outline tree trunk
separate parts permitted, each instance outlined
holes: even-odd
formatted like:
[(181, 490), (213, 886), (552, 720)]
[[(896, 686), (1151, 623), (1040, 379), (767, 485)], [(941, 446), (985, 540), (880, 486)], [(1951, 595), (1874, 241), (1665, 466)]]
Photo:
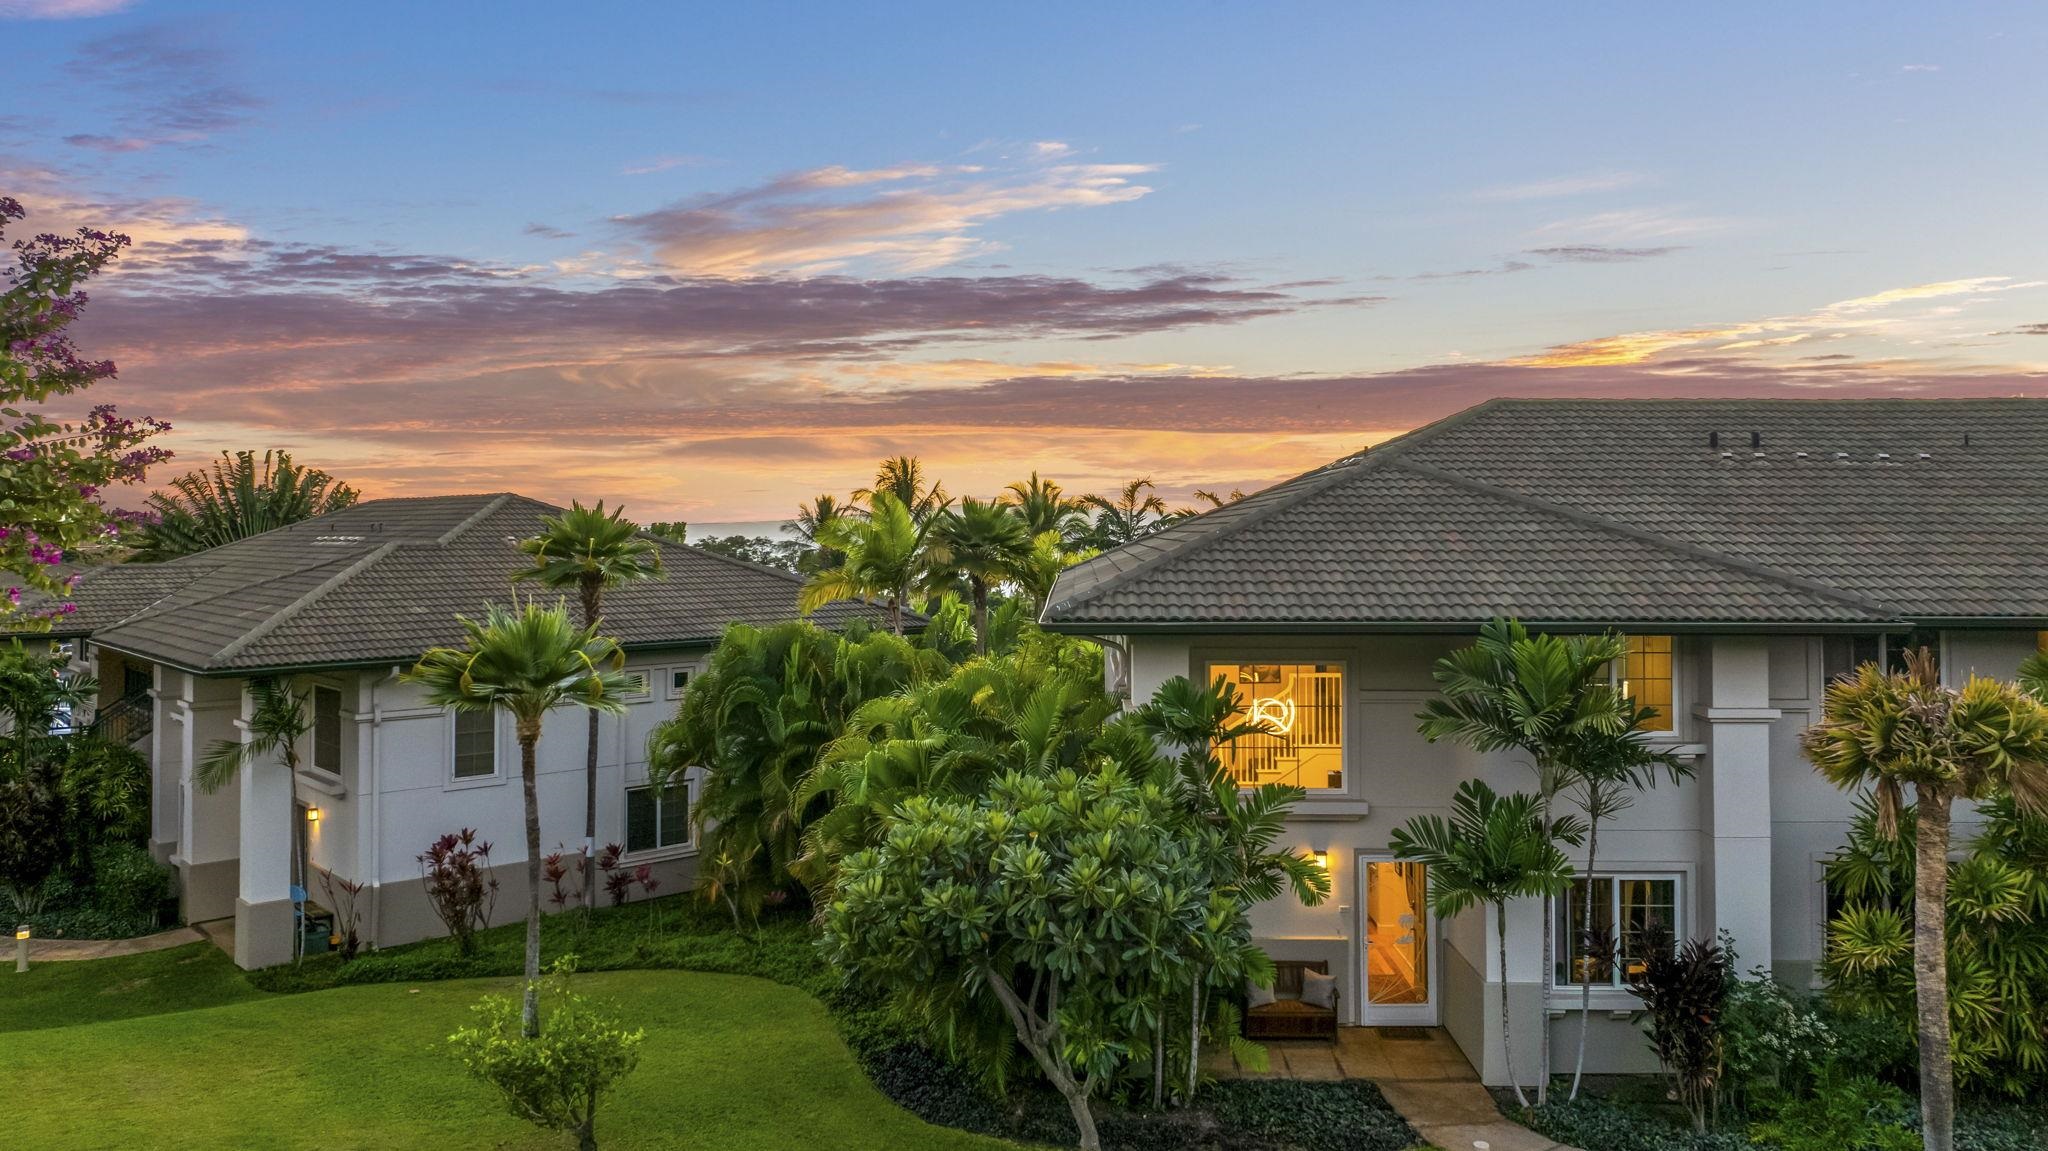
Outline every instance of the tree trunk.
[(579, 1151), (597, 1151), (598, 1145), (594, 1133), (594, 1117), (585, 1120), (577, 1126), (576, 1131)]
[[(1555, 958), (1556, 895), (1546, 889), (1542, 901), (1543, 923), (1542, 927), (1541, 968), (1538, 983), (1539, 1076), (1536, 1088), (1536, 1101), (1539, 1106), (1546, 1104), (1551, 1075), (1551, 1024), (1548, 1003), (1548, 988), (1553, 977)], [(1552, 807), (1558, 788), (1559, 769), (1554, 765), (1539, 766), (1540, 820), (1546, 838), (1553, 835)], [(1504, 968), (1503, 973), (1503, 989), (1506, 985)]]
[(1188, 1065), (1188, 1087), (1183, 1106), (1193, 1105), (1199, 1079), (1200, 1034), (1202, 1011), (1202, 972), (1198, 969), (1195, 974), (1191, 995), (1191, 1016), (1190, 1049)]
[(1916, 877), (1914, 919), (1914, 965), (1919, 1054), (1923, 1146), (1926, 1151), (1952, 1151), (1954, 1107), (1945, 922), (1951, 797), (1944, 791), (1916, 785)]
[(904, 634), (904, 628), (902, 614), (902, 604), (904, 596), (899, 589), (899, 593), (892, 595), (889, 601), (889, 616), (891, 628), (894, 634), (900, 637)]
[(536, 747), (539, 734), (539, 722), (532, 723), (531, 731), (523, 720), (519, 734), (524, 802), (527, 857), (528, 904), (524, 963), (524, 992), (522, 1010), (522, 1031), (525, 1038), (535, 1038), (539, 1035), (538, 1012), (538, 982), (540, 969), (541, 885), (541, 839), (536, 776)]
[[(586, 912), (593, 912), (596, 905), (596, 885), (594, 881), (594, 861), (597, 821), (599, 742), (599, 714), (593, 709), (587, 711), (586, 787), (585, 836), (582, 847), (581, 894)], [(594, 628), (601, 617), (602, 582), (586, 577), (581, 586), (583, 625), (587, 628)]]
[(1080, 1151), (1102, 1151), (1089, 1099), (1092, 1082), (1086, 1085), (1076, 1083), (1061, 1053), (1063, 1046), (1057, 1020), (1059, 986), (1057, 976), (1053, 978), (1047, 1005), (1047, 1018), (1041, 1022), (1036, 1015), (1036, 1005), (1024, 1003), (1005, 977), (990, 972), (987, 976), (989, 985), (1009, 1016), (1020, 1042), (1066, 1101), (1077, 1127)]
[(1506, 931), (1507, 927), (1506, 902), (1495, 903), (1497, 924), (1498, 946), (1504, 1067), (1519, 1104), (1524, 1107), (1528, 1107), (1528, 1100), (1513, 1069), (1510, 1023), (1511, 1014), (1508, 996)]
[(988, 588), (985, 582), (978, 577), (971, 577), (969, 581), (972, 603), (973, 624), (976, 640), (976, 654), (981, 655), (987, 654)]
[(1163, 1108), (1163, 1096), (1166, 1035), (1164, 1004), (1162, 1000), (1160, 1014), (1155, 1020), (1155, 1027), (1153, 1061), (1153, 1087), (1152, 1104), (1155, 1111)]
[[(1582, 913), (1581, 934), (1582, 940), (1590, 940), (1592, 924), (1593, 886), (1592, 879), (1596, 862), (1598, 816), (1592, 812), (1600, 806), (1596, 800), (1589, 805), (1587, 861), (1586, 874), (1587, 889), (1582, 901)], [(1582, 973), (1581, 1022), (1571, 1089), (1569, 1098), (1575, 1101), (1580, 1091), (1589, 1027), (1592, 983), (1590, 963)], [(1570, 949), (1566, 950), (1569, 964)]]

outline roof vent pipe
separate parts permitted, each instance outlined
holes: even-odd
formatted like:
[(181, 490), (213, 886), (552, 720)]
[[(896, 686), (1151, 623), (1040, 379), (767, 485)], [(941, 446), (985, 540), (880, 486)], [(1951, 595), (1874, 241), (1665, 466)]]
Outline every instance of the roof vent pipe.
[(1709, 444), (1710, 450), (1718, 450), (1720, 445), (1718, 432), (1710, 432), (1709, 437)]
[(1751, 445), (1752, 450), (1760, 449), (1762, 445), (1761, 435), (1760, 431), (1752, 431), (1751, 436)]

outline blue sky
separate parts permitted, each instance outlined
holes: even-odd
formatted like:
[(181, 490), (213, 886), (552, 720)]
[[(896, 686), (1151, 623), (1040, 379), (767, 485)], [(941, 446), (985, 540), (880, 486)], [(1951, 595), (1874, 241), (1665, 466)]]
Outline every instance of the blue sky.
[(2035, 5), (1626, 7), (921, 5), (233, 6), (99, 0), (0, 0), (11, 92), (0, 121), (0, 192), (21, 197), (36, 229), (90, 223), (126, 228), (137, 243), (81, 327), (120, 363), (123, 404), (171, 419), (186, 458), (228, 447), (286, 445), (382, 494), (514, 488), (547, 498), (624, 496), (647, 518), (766, 519), (810, 492), (855, 487), (882, 453), (920, 451), (961, 491), (990, 491), (1036, 467), (1083, 491), (1149, 473), (1167, 490), (1259, 485), (1492, 394), (2001, 394), (2048, 390), (2047, 184), (2048, 12)]

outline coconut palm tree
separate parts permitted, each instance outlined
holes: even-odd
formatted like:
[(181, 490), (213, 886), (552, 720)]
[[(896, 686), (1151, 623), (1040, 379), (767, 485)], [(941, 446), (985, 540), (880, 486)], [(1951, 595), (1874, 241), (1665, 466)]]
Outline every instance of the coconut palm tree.
[(170, 482), (169, 490), (152, 493), (145, 502), (157, 519), (145, 529), (135, 559), (147, 562), (166, 560), (204, 550), (354, 505), (360, 493), (319, 468), (300, 467), (288, 452), (266, 450), (259, 461), (253, 451), (225, 452), (207, 469), (197, 469)]
[[(1954, 1085), (1950, 1034), (1947, 925), (1948, 853), (1953, 802), (2008, 795), (2022, 811), (2048, 813), (2048, 706), (2017, 686), (1973, 675), (1960, 690), (1942, 684), (1933, 653), (1924, 646), (1907, 654), (1904, 673), (1888, 674), (1872, 663), (1829, 686), (1822, 721), (1801, 734), (1802, 749), (1821, 775), (1841, 789), (1873, 789), (1880, 835), (1897, 837), (1906, 785), (1914, 791), (1915, 880), (1913, 939), (1923, 1145), (1929, 1151), (1949, 1151), (1953, 1146)], [(2048, 665), (2037, 655), (2020, 669), (2030, 684), (2048, 684)]]
[(914, 522), (924, 524), (947, 509), (952, 501), (938, 481), (928, 479), (921, 461), (916, 456), (897, 456), (885, 460), (879, 465), (873, 487), (855, 490), (854, 499), (869, 504), (871, 511), (876, 494), (887, 493), (905, 506)]
[(1062, 540), (1072, 539), (1087, 527), (1083, 501), (1067, 497), (1062, 486), (1055, 481), (1044, 479), (1034, 470), (1028, 481), (1014, 482), (1006, 486), (1003, 501), (1016, 510), (1033, 538), (1047, 532), (1056, 532)]
[(988, 602), (991, 587), (1015, 579), (1029, 560), (1031, 545), (1025, 522), (1009, 507), (993, 501), (982, 501), (969, 497), (961, 500), (958, 507), (943, 512), (935, 521), (931, 535), (934, 572), (948, 579), (963, 578), (968, 586), (977, 654), (988, 653)]
[(536, 782), (536, 748), (547, 712), (565, 704), (599, 712), (621, 713), (632, 682), (622, 671), (623, 653), (614, 641), (597, 636), (595, 627), (572, 624), (566, 606), (559, 600), (552, 608), (529, 602), (517, 608), (489, 605), (481, 622), (457, 616), (467, 638), (464, 648), (431, 648), (403, 678), (423, 686), (427, 704), (465, 711), (507, 711), (512, 717), (520, 750), (526, 827), (528, 896), (523, 1023), (528, 1038), (538, 1034), (537, 989), (539, 976), (542, 852)]
[[(1483, 626), (1477, 642), (1438, 661), (1433, 673), (1441, 691), (1422, 712), (1420, 731), (1430, 742), (1452, 737), (1480, 752), (1507, 751), (1526, 754), (1536, 775), (1540, 817), (1548, 824), (1556, 795), (1574, 779), (1574, 757), (1593, 741), (1627, 735), (1634, 714), (1610, 681), (1609, 666), (1626, 655), (1626, 641), (1618, 635), (1576, 636), (1533, 635), (1517, 621), (1496, 619)], [(1546, 979), (1553, 970), (1556, 916), (1553, 893), (1545, 893), (1542, 959)], [(1549, 1014), (1543, 1013), (1537, 1101), (1546, 1102), (1550, 1076)]]
[[(1539, 796), (1521, 792), (1499, 795), (1481, 780), (1461, 782), (1452, 800), (1452, 816), (1418, 815), (1390, 833), (1389, 845), (1396, 858), (1425, 865), (1427, 902), (1438, 917), (1449, 917), (1481, 904), (1494, 909), (1500, 976), (1505, 989), (1507, 974), (1507, 904), (1514, 899), (1541, 895), (1550, 899), (1569, 885), (1573, 877), (1571, 865), (1556, 842), (1576, 845), (1584, 832), (1575, 819), (1546, 820)], [(1501, 1017), (1505, 1069), (1520, 1103), (1529, 1102), (1513, 1069), (1510, 1013), (1506, 994), (1502, 994)]]
[(1083, 496), (1080, 501), (1095, 512), (1094, 520), (1082, 534), (1083, 543), (1105, 550), (1125, 544), (1150, 533), (1174, 515), (1155, 490), (1150, 478), (1139, 478), (1126, 483), (1113, 499), (1095, 494)]
[[(282, 679), (264, 676), (250, 682), (253, 709), (247, 723), (247, 740), (217, 740), (195, 766), (194, 781), (202, 791), (212, 794), (235, 779), (240, 772), (254, 761), (274, 758), (281, 760), (287, 774), (290, 802), (287, 819), (297, 818), (297, 783), (300, 761), (300, 745), (310, 727), (307, 693), (294, 693)], [(305, 861), (300, 858), (300, 838), (294, 826), (290, 838), (292, 884), (304, 888), (306, 878)], [(304, 933), (295, 929), (293, 947), (294, 961), (301, 957)]]
[(813, 573), (800, 592), (799, 609), (808, 613), (825, 604), (841, 600), (882, 598), (887, 604), (891, 628), (897, 635), (903, 635), (903, 609), (913, 589), (923, 584), (933, 562), (928, 547), (935, 520), (916, 521), (905, 504), (885, 489), (871, 493), (869, 514), (864, 517), (841, 516), (820, 528), (819, 545), (842, 552), (845, 558), (838, 567)]
[[(534, 559), (534, 566), (514, 573), (514, 581), (534, 580), (557, 590), (576, 590), (583, 628), (594, 629), (600, 624), (604, 589), (622, 583), (652, 579), (661, 575), (660, 544), (641, 534), (637, 525), (623, 517), (623, 507), (607, 512), (602, 500), (592, 509), (575, 502), (563, 515), (543, 517), (541, 533), (520, 542), (520, 550)], [(594, 909), (596, 890), (590, 866), (596, 847), (596, 822), (599, 745), (598, 713), (591, 711), (587, 723), (585, 835), (582, 860), (583, 897), (586, 908)]]

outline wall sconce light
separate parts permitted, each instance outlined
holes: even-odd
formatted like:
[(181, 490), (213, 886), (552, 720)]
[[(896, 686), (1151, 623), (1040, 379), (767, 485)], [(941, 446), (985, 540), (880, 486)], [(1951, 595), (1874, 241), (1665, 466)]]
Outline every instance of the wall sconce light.
[(1327, 872), (1329, 868), (1329, 852), (1325, 850), (1310, 850), (1309, 856), (1317, 867)]
[(305, 813), (305, 817), (308, 823), (317, 823), (321, 817), (321, 811), (319, 807), (315, 806), (307, 806)]

